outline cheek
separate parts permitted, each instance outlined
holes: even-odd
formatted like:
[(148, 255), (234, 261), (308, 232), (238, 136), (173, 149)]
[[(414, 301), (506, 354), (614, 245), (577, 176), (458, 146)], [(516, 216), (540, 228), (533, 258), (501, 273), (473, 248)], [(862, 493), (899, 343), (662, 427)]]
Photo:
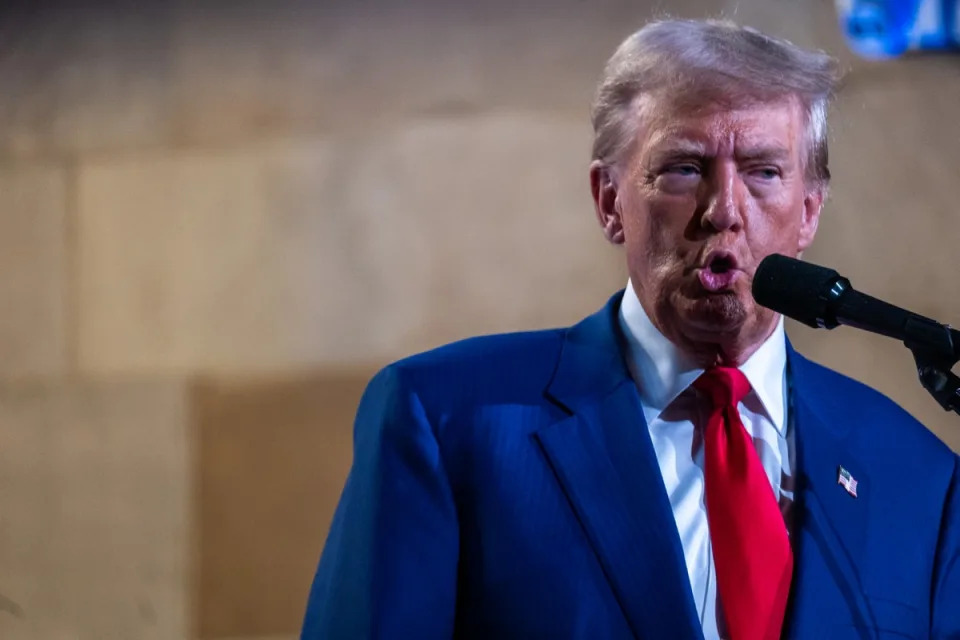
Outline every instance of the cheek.
[(684, 234), (689, 218), (687, 211), (689, 204), (678, 198), (664, 197), (652, 197), (641, 200), (639, 205), (624, 210), (623, 222), (628, 260), (633, 270), (643, 271), (648, 275), (658, 272), (673, 271), (682, 263), (685, 243)]
[(802, 192), (795, 193), (790, 189), (773, 198), (765, 199), (759, 199), (755, 204), (757, 214), (753, 220), (751, 236), (754, 244), (761, 244), (772, 248), (781, 247), (787, 247), (792, 251), (799, 240), (801, 228), (805, 215), (803, 196)]

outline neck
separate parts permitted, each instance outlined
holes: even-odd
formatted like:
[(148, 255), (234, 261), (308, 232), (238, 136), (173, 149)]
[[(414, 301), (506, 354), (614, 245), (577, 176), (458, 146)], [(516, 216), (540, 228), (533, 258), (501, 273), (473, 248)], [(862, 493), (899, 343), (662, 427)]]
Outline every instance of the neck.
[(692, 335), (682, 332), (672, 335), (664, 334), (704, 369), (717, 366), (732, 367), (740, 367), (769, 339), (779, 325), (779, 318), (758, 331), (746, 331), (741, 328), (728, 332), (719, 332), (714, 335), (706, 335), (699, 333)]
[(695, 343), (688, 345), (680, 345), (684, 350), (688, 352), (701, 367), (705, 369), (718, 366), (729, 367), (738, 367), (744, 364), (759, 348), (763, 342), (755, 343), (740, 344), (732, 343)]

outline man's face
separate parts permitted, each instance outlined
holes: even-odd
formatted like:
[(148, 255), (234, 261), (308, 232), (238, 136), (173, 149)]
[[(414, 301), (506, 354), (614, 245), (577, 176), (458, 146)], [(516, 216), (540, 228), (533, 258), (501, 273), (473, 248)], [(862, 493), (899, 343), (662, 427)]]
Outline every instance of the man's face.
[(822, 202), (822, 192), (807, 185), (804, 170), (804, 116), (796, 99), (726, 109), (716, 106), (678, 112), (666, 102), (651, 100), (641, 105), (638, 137), (630, 158), (610, 171), (593, 165), (591, 178), (598, 214), (609, 239), (625, 244), (629, 273), (641, 303), (655, 325), (668, 338), (709, 365), (715, 362), (740, 364), (772, 333), (779, 316), (755, 304), (750, 289), (754, 272), (763, 258), (774, 252), (796, 257), (813, 241)]

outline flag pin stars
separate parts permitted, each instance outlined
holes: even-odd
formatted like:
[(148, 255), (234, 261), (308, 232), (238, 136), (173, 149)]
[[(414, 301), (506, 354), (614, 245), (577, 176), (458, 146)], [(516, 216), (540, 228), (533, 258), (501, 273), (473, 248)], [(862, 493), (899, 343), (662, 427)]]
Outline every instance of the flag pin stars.
[(840, 466), (838, 470), (838, 474), (837, 483), (843, 487), (852, 497), (857, 498), (857, 480), (844, 467)]

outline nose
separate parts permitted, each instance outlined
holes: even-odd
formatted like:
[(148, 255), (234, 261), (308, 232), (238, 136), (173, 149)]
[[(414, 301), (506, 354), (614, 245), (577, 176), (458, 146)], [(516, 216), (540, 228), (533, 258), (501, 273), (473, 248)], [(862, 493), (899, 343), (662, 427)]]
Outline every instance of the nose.
[(742, 210), (745, 197), (745, 186), (735, 164), (731, 162), (717, 162), (708, 180), (704, 181), (704, 212), (701, 219), (701, 227), (719, 232), (730, 230), (736, 231), (743, 225)]

